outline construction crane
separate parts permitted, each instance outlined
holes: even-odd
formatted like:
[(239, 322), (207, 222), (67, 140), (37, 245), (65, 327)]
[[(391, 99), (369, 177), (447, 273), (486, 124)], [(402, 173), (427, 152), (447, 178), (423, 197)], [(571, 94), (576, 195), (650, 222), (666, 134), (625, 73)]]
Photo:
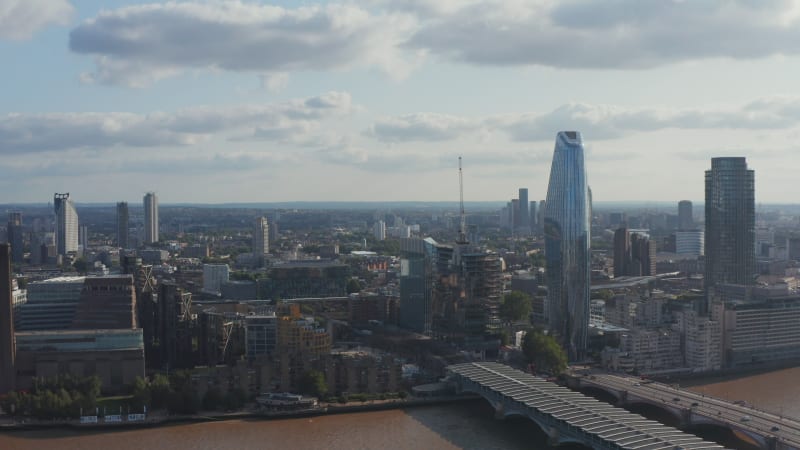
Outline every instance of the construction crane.
[(460, 201), (460, 217), (459, 234), (457, 244), (461, 245), (465, 245), (469, 243), (467, 239), (466, 232), (466, 222), (464, 205), (463, 186), (462, 156), (459, 156), (458, 159), (459, 179)]

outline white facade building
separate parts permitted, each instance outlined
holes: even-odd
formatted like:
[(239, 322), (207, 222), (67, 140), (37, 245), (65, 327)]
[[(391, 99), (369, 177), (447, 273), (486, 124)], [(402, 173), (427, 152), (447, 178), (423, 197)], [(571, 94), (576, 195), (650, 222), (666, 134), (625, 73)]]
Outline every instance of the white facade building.
[(693, 231), (676, 231), (676, 254), (687, 255), (700, 256), (704, 254), (704, 232), (695, 230)]

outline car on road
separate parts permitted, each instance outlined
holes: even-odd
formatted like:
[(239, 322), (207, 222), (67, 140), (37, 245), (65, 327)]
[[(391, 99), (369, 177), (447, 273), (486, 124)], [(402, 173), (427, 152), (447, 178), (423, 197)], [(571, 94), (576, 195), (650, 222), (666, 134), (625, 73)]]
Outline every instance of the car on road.
[(771, 429), (772, 432), (776, 432), (780, 430), (781, 429), (777, 426), (773, 426)]
[(743, 415), (740, 420), (743, 422), (747, 422), (751, 420), (751, 417), (748, 415)]
[(694, 402), (690, 405), (693, 407), (695, 407), (699, 406), (699, 403), (698, 402)]
[(680, 398), (679, 397), (675, 397), (674, 396), (673, 401), (678, 402), (680, 401)]

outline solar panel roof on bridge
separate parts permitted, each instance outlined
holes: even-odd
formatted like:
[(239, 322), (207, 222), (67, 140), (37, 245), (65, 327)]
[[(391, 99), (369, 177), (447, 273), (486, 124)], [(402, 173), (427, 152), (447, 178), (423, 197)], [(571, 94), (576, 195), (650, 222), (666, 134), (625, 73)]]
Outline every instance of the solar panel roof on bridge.
[(517, 407), (522, 405), (535, 413), (545, 414), (579, 428), (593, 439), (605, 442), (611, 448), (618, 448), (647, 450), (656, 449), (722, 449), (723, 447), (695, 436), (608, 404), (548, 381), (499, 363), (482, 362), (453, 365), (448, 367), (449, 371), (483, 386), (506, 397), (507, 401), (515, 402)]

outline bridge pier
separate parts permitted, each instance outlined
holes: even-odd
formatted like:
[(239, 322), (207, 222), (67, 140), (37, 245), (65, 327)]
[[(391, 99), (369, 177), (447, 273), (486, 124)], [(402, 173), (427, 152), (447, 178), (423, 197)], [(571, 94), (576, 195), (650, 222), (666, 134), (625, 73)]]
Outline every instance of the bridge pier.
[(619, 395), (616, 404), (616, 406), (623, 407), (627, 405), (628, 401), (628, 391), (624, 390), (619, 393)]

